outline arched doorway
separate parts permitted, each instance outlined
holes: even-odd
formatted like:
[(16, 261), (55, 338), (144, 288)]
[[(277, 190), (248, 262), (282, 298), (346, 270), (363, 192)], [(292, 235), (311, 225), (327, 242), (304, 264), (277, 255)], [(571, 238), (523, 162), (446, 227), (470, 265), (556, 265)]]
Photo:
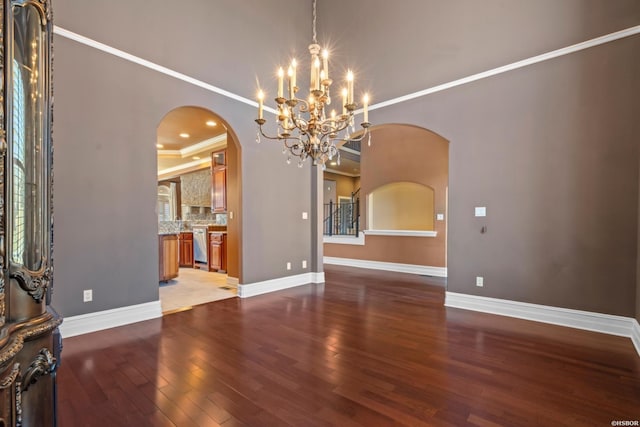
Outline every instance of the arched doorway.
[[(177, 278), (171, 274), (163, 276), (163, 255), (160, 251), (160, 297), (164, 313), (197, 304), (235, 296), (237, 285), (241, 277), (241, 165), (240, 147), (235, 134), (228, 124), (220, 115), (200, 106), (182, 106), (169, 111), (162, 119), (157, 127), (158, 223), (159, 234), (178, 235), (178, 242), (173, 244), (178, 257)], [(171, 258), (171, 250), (166, 258)]]
[[(334, 182), (338, 201), (351, 195), (351, 203), (358, 204), (349, 210), (358, 212), (358, 225), (347, 230), (358, 229), (358, 236), (325, 235), (324, 246), (325, 263), (414, 273), (443, 277), (447, 276), (447, 233), (449, 141), (428, 129), (408, 124), (384, 124), (371, 128), (371, 144), (349, 144), (342, 147), (344, 160), (338, 165), (329, 165), (324, 175), (326, 192), (332, 191)], [(341, 203), (337, 208), (333, 207), (332, 211), (340, 213)]]

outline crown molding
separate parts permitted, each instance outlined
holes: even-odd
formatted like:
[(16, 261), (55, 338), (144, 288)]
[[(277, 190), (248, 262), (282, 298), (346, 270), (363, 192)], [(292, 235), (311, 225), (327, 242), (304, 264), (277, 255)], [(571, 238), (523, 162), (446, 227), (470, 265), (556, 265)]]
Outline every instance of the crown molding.
[(361, 152), (359, 151), (354, 150), (340, 145), (339, 150), (359, 156), (361, 155)]
[(158, 170), (158, 179), (162, 179), (181, 174), (211, 166), (211, 158), (207, 158), (189, 162), (179, 165), (160, 170)]
[(359, 174), (355, 174), (344, 172), (329, 168), (327, 168), (326, 167), (325, 172), (333, 173), (334, 174), (346, 176), (351, 177), (358, 177), (361, 175)]
[[(525, 59), (462, 78), (409, 94), (378, 103), (369, 106), (369, 111), (379, 109), (431, 94), (510, 71), (541, 62), (635, 35), (640, 33), (640, 24), (632, 27), (598, 37), (582, 42)], [(156, 71), (248, 105), (257, 108), (259, 104), (255, 101), (217, 87), (176, 71), (107, 45), (58, 26), (54, 25), (54, 34), (61, 36)], [(264, 110), (276, 115), (277, 111), (272, 107), (264, 106)], [(358, 108), (354, 113), (361, 114), (363, 110)]]
[[(187, 75), (152, 62), (118, 49), (68, 30), (54, 24), (54, 34), (58, 35), (115, 56), (180, 80), (218, 94), (240, 102), (256, 108), (259, 104), (255, 101), (225, 90)], [(264, 110), (273, 114), (277, 114), (276, 110), (268, 106), (264, 106)]]
[[(382, 102), (368, 106), (369, 111), (393, 105), (462, 85), (503, 73), (576, 52), (617, 40), (635, 35), (640, 33), (640, 25), (632, 27), (562, 48), (531, 57), (499, 67), (475, 74), (439, 85)], [(355, 113), (362, 113), (363, 109), (358, 109)]]
[(225, 133), (215, 137), (202, 141), (196, 144), (191, 145), (179, 150), (158, 150), (158, 155), (167, 156), (178, 156), (185, 158), (208, 149), (216, 150), (216, 149), (225, 147), (227, 143), (227, 134)]

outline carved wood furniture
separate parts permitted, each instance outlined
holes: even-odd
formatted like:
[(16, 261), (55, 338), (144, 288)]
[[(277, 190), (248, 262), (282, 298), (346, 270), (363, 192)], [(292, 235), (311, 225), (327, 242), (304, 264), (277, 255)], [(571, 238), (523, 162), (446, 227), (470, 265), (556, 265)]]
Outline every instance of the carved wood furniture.
[(59, 363), (61, 344), (58, 327), (63, 319), (51, 308), (53, 262), (52, 201), (52, 158), (51, 131), (52, 109), (51, 82), (51, 50), (52, 30), (50, 0), (2, 0), (0, 4), (0, 63), (2, 68), (0, 82), (0, 393), (0, 426), (56, 426), (56, 369)]

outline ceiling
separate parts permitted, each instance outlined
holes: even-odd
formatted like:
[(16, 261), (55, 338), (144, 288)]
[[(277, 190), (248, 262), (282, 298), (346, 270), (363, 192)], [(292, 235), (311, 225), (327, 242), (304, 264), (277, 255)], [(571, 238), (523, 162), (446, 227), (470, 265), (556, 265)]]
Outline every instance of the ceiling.
[[(226, 135), (226, 129), (221, 118), (217, 115), (206, 109), (198, 107), (180, 107), (168, 113), (163, 119), (158, 127), (157, 134), (158, 166), (158, 179), (166, 179), (197, 170), (209, 167), (211, 163), (211, 152), (225, 148), (227, 144)], [(181, 136), (182, 133), (189, 136)]]

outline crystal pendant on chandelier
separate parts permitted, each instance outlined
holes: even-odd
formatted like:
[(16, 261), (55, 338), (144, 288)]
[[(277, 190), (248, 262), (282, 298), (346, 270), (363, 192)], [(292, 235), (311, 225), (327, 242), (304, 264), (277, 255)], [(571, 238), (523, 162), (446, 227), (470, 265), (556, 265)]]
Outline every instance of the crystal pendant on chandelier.
[[(333, 83), (329, 71), (329, 50), (322, 50), (316, 39), (316, 0), (313, 0), (313, 43), (308, 47), (311, 58), (309, 74), (310, 78), (308, 97), (303, 99), (298, 97), (299, 88), (297, 84), (298, 64), (296, 60), (292, 60), (286, 71), (281, 66), (277, 73), (277, 84), (276, 109), (272, 110), (276, 116), (276, 136), (268, 136), (262, 127), (268, 122), (264, 118), (264, 93), (261, 89), (258, 94), (258, 132), (256, 142), (260, 143), (260, 135), (268, 139), (283, 141), (283, 153), (288, 154), (287, 163), (291, 163), (291, 157), (298, 157), (300, 168), (306, 159), (311, 157), (313, 165), (323, 165), (335, 156), (339, 165), (340, 159), (338, 148), (345, 143), (353, 141), (360, 142), (368, 135), (370, 140), (368, 116), (369, 97), (365, 93), (362, 99), (362, 108), (363, 120), (360, 124), (362, 130), (360, 134), (356, 134), (354, 115), (359, 106), (354, 100), (354, 74), (350, 69), (346, 75), (341, 100), (342, 112), (328, 111), (328, 107), (331, 103), (330, 88)], [(344, 131), (343, 137), (338, 136)]]

